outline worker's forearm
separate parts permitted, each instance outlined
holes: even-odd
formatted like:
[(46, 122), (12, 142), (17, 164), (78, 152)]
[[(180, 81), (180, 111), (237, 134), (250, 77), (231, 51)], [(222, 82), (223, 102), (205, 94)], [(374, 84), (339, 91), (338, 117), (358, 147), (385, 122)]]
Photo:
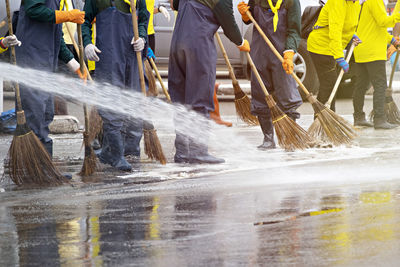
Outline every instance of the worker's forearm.
[(55, 10), (53, 10), (49, 8), (44, 4), (46, 4), (46, 0), (24, 0), (24, 6), (27, 16), (33, 20), (43, 22), (55, 23)]

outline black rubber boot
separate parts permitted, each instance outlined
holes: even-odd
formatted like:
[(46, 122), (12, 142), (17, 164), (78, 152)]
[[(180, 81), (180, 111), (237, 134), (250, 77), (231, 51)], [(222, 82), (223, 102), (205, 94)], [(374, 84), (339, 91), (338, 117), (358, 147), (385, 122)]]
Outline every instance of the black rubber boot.
[(392, 129), (398, 127), (398, 125), (388, 123), (386, 119), (387, 118), (374, 118), (374, 128), (377, 129)]
[(205, 144), (197, 142), (192, 139), (189, 139), (189, 163), (196, 164), (220, 164), (225, 162), (225, 160), (221, 158), (218, 158), (213, 156), (208, 153), (208, 146)]
[(177, 163), (188, 163), (189, 161), (189, 142), (188, 137), (182, 134), (176, 133), (175, 145), (176, 151), (174, 158), (174, 162)]
[(370, 122), (366, 120), (366, 117), (364, 112), (360, 114), (353, 113), (354, 121), (354, 126), (373, 127), (374, 126), (373, 123)]
[(263, 142), (260, 146), (256, 147), (261, 150), (266, 150), (275, 149), (276, 145), (274, 141), (274, 132), (272, 120), (266, 116), (257, 116), (260, 125), (264, 136)]

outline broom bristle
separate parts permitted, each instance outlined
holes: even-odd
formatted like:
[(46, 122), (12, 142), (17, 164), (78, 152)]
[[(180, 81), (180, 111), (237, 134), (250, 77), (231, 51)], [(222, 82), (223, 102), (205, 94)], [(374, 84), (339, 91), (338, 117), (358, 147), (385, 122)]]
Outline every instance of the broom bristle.
[(97, 110), (96, 107), (92, 107), (90, 112), (89, 119), (88, 139), (89, 144), (91, 144), (96, 137), (102, 130), (103, 122), (102, 124), (102, 119)]
[(89, 139), (89, 135), (85, 133), (84, 132), (84, 137), (85, 155), (84, 160), (81, 171), (80, 171), (79, 175), (84, 176), (89, 176), (96, 172), (97, 166), (97, 157), (94, 152), (93, 149), (90, 144)]
[(266, 97), (268, 106), (269, 106), (275, 130), (278, 140), (279, 145), (286, 150), (304, 149), (309, 148), (309, 143), (313, 143), (313, 138), (302, 128), (295, 122), (284, 113), (276, 104), (271, 95)]
[(147, 60), (145, 60), (144, 63), (146, 76), (148, 81), (148, 96), (156, 96), (158, 95), (158, 91), (155, 78), (151, 66)]
[(310, 136), (311, 136), (315, 139), (315, 143), (309, 145), (312, 147), (332, 147), (332, 145), (324, 130), (320, 121), (321, 120), (315, 119), (309, 128), (307, 132), (308, 132)]
[(235, 103), (236, 113), (241, 120), (250, 125), (258, 125), (259, 123), (257, 117), (251, 114), (251, 102), (248, 96), (243, 92), (238, 83), (233, 83), (234, 90), (235, 94)]
[(392, 101), (390, 102), (385, 104), (385, 112), (387, 119), (388, 122), (392, 124), (400, 124), (400, 111), (398, 107), (394, 101)]
[[(13, 138), (6, 162), (6, 166), (9, 170), (9, 175), (12, 181), (17, 185), (34, 185), (45, 186), (60, 185), (64, 183), (68, 183), (68, 181), (59, 171), (54, 165), (47, 151), (43, 145), (26, 123), (22, 124), (18, 123), (15, 134)], [(26, 121), (22, 111), (17, 112), (18, 120), (19, 122), (22, 115), (23, 117), (23, 121)]]
[(161, 164), (164, 165), (166, 164), (166, 158), (163, 152), (163, 150), (159, 139), (156, 131), (153, 125), (148, 122), (147, 123), (145, 120), (143, 129), (145, 154), (151, 159), (160, 161)]
[(351, 124), (321, 103), (312, 96), (310, 94), (309, 99), (310, 103), (311, 103), (317, 118), (320, 122), (327, 139), (335, 145), (350, 144), (353, 139), (357, 136), (355, 129)]

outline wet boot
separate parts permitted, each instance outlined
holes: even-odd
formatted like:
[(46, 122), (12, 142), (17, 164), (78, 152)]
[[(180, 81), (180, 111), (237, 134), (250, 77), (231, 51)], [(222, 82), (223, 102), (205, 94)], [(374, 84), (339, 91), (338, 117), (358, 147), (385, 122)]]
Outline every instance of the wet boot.
[(274, 132), (272, 120), (266, 116), (257, 116), (260, 125), (264, 136), (263, 142), (260, 146), (256, 147), (261, 150), (265, 150), (274, 149), (276, 148), (276, 145), (274, 141)]
[(188, 137), (182, 134), (176, 133), (175, 145), (176, 151), (174, 158), (174, 162), (177, 163), (188, 163), (189, 161), (189, 142)]
[(392, 129), (398, 127), (398, 125), (388, 123), (385, 117), (381, 118), (374, 118), (374, 128), (377, 129)]
[(205, 144), (196, 141), (192, 139), (189, 139), (189, 163), (196, 164), (220, 164), (225, 162), (225, 160), (221, 158), (218, 158), (213, 156), (208, 153), (208, 146)]
[(353, 114), (354, 120), (354, 126), (373, 127), (374, 126), (371, 122), (367, 121), (366, 118), (364, 111), (363, 113), (359, 114)]

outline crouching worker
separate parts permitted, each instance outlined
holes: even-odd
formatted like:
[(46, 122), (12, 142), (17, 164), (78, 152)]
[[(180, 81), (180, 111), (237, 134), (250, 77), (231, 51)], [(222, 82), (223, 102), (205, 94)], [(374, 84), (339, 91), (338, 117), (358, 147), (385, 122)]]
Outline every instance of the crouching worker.
[[(250, 51), (249, 43), (242, 37), (233, 16), (232, 0), (173, 0), (173, 8), (178, 11), (177, 19), (172, 38), (169, 62), (169, 74), (168, 85), (172, 101), (178, 103), (186, 105), (204, 117), (209, 118), (209, 113), (214, 110), (213, 98), (216, 75), (216, 66), (217, 54), (214, 42), (214, 35), (217, 30), (221, 26), (226, 36), (243, 51)], [(183, 124), (191, 122), (183, 121), (178, 114), (175, 120), (176, 128), (176, 136), (175, 143), (176, 153), (174, 159), (176, 163), (208, 163), (212, 164), (223, 163), (224, 159), (216, 158), (208, 153), (207, 130), (209, 126), (207, 123), (192, 123), (186, 129), (201, 134), (201, 141), (188, 137), (185, 133)]]
[[(81, 24), (84, 22), (84, 12), (78, 10), (66, 11), (60, 11), (60, 0), (24, 0), (21, 5), (18, 20), (16, 34), (20, 39), (22, 45), (16, 47), (17, 64), (23, 67), (32, 68), (44, 71), (55, 72), (59, 58), (67, 64), (69, 69), (77, 74), (84, 79), (85, 74), (80, 73), (80, 66), (66, 46), (62, 34), (62, 22), (71, 22)], [(27, 123), (43, 144), (51, 156), (53, 151), (53, 142), (49, 136), (49, 124), (53, 121), (54, 113), (54, 108), (53, 97), (51, 94), (31, 88), (25, 84), (21, 84), (20, 88), (22, 107), (25, 112)]]
[[(296, 110), (302, 104), (302, 100), (297, 88), (294, 79), (289, 74), (293, 73), (293, 58), (299, 45), (300, 39), (301, 12), (299, 0), (250, 0), (248, 6), (245, 2), (238, 3), (238, 9), (242, 16), (242, 20), (247, 24), (252, 23), (246, 13), (248, 9), (261, 28), (276, 48), (283, 56), (284, 60), (283, 65), (280, 61), (268, 46), (263, 38), (254, 26), (251, 46), (252, 48), (251, 55), (257, 69), (269, 93), (273, 95), (280, 109), (288, 115), (294, 122), (301, 116)], [(251, 78), (252, 112), (258, 118), (264, 137), (263, 142), (258, 148), (262, 150), (274, 149), (276, 146), (274, 139), (274, 133), (273, 124), (269, 108), (266, 102), (264, 93), (253, 72)]]
[[(96, 67), (95, 76), (97, 81), (110, 83), (122, 89), (133, 90), (141, 92), (138, 68), (138, 64), (143, 64), (143, 62), (137, 62), (136, 51), (143, 51), (145, 47), (147, 38), (147, 30), (149, 18), (145, 0), (137, 0), (136, 5), (138, 12), (138, 27), (140, 39), (134, 41), (132, 21), (132, 17), (130, 9), (130, 2), (126, 0), (86, 0), (84, 8), (85, 14), (85, 22), (82, 27), (86, 58), (92, 61), (96, 61)], [(142, 133), (142, 129), (125, 116), (108, 110), (99, 109), (99, 113), (103, 121), (103, 137), (102, 150), (98, 157), (102, 163), (108, 164), (121, 171), (131, 171), (132, 167), (124, 157), (128, 148), (127, 143), (131, 144), (135, 143), (136, 151), (139, 149), (139, 144)], [(96, 40), (96, 47), (92, 42), (92, 21), (96, 18), (97, 33)], [(132, 137), (136, 140), (127, 140)]]
[(18, 46), (16, 45), (21, 46), (21, 42), (19, 41), (15, 35), (11, 35), (6, 37), (1, 37), (0, 40), (0, 53), (6, 52), (9, 47)]
[(363, 42), (356, 47), (354, 51), (355, 61), (356, 81), (355, 90), (353, 96), (354, 118), (364, 115), (363, 109), (365, 95), (371, 82), (374, 89), (373, 98), (373, 108), (374, 112), (373, 125), (375, 129), (391, 129), (398, 126), (388, 123), (387, 121), (384, 109), (385, 101), (385, 93), (387, 86), (386, 66), (387, 52), (387, 45), (391, 43), (395, 46), (400, 45), (400, 42), (387, 32), (387, 27), (394, 27), (397, 22), (400, 22), (400, 13), (398, 12), (388, 17), (383, 0), (368, 0), (363, 2), (357, 34)]

